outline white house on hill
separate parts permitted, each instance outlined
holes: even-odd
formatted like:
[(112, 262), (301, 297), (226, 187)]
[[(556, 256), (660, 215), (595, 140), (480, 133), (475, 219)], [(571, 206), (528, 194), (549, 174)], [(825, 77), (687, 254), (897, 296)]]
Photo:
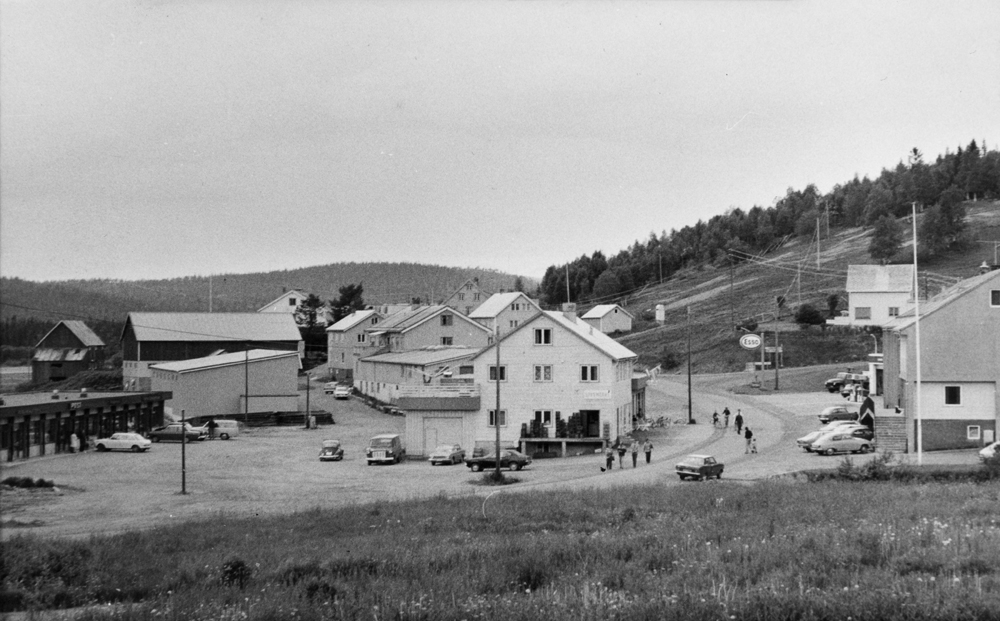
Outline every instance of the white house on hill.
[(602, 332), (606, 334), (610, 334), (616, 332), (628, 332), (632, 330), (633, 315), (619, 305), (615, 304), (596, 305), (581, 317), (582, 319)]
[(842, 312), (842, 316), (826, 321), (831, 325), (854, 326), (881, 326), (913, 307), (914, 281), (913, 265), (849, 265), (846, 286), (849, 309)]

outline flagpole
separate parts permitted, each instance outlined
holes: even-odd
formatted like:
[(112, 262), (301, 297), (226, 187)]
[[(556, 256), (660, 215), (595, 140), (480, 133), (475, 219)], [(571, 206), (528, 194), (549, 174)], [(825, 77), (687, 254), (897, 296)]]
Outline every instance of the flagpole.
[(916, 373), (914, 393), (915, 418), (916, 422), (916, 444), (918, 465), (922, 465), (922, 422), (920, 396), (921, 376), (920, 328), (919, 302), (917, 244), (916, 209), (916, 203), (913, 202), (912, 209), (913, 253), (914, 275), (913, 281), (914, 289), (915, 340), (916, 366)]

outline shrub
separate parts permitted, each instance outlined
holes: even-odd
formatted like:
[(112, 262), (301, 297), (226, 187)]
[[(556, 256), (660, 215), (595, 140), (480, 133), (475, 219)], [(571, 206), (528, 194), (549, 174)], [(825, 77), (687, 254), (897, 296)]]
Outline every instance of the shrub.
[(252, 570), (246, 562), (239, 558), (234, 557), (224, 563), (221, 568), (220, 573), (220, 581), (223, 585), (232, 586), (238, 586), (242, 591), (246, 586), (252, 575)]
[(42, 478), (35, 480), (29, 477), (8, 477), (1, 482), (4, 484), (12, 487), (23, 488), (50, 488), (54, 487), (54, 481), (42, 479)]

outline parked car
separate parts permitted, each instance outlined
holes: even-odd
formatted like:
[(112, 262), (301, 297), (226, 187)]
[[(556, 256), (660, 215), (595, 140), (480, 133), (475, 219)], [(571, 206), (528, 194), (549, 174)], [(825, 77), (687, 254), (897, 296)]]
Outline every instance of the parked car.
[(375, 463), (389, 463), (393, 464), (398, 463), (405, 457), (405, 449), (402, 445), (401, 437), (396, 434), (381, 434), (371, 438), (369, 445), (365, 450), (366, 460), (368, 465)]
[(338, 382), (329, 382), (324, 384), (324, 394), (330, 395), (334, 393), (339, 384)]
[(120, 432), (112, 434), (110, 437), (97, 439), (95, 445), (97, 451), (126, 450), (134, 452), (143, 452), (148, 450), (151, 446), (152, 442), (148, 439), (137, 433)]
[[(499, 468), (508, 468), (512, 470), (517, 471), (529, 465), (532, 461), (530, 457), (516, 450), (510, 449), (502, 449), (500, 453)], [(497, 460), (495, 451), (479, 457), (474, 457), (466, 460), (466, 465), (474, 472), (478, 472), (485, 469), (497, 467)]]
[(720, 480), (724, 469), (724, 464), (717, 461), (713, 456), (707, 455), (693, 454), (687, 456), (675, 466), (675, 470), (681, 480), (685, 480), (691, 478), (698, 480), (714, 477)]
[(164, 426), (155, 428), (148, 433), (149, 438), (154, 442), (165, 441), (181, 441), (185, 439), (189, 442), (195, 440), (205, 440), (208, 436), (208, 430), (202, 427), (194, 428), (188, 423), (171, 423)]
[(319, 456), (319, 461), (341, 461), (343, 458), (344, 452), (339, 440), (325, 440), (322, 442), (322, 446)]
[(859, 416), (858, 412), (849, 410), (846, 405), (835, 405), (823, 409), (819, 416), (820, 423), (826, 424), (832, 421), (846, 420), (851, 421), (857, 420)]
[(352, 387), (347, 385), (338, 385), (334, 390), (333, 395), (335, 399), (348, 399), (352, 396), (353, 391)]
[(431, 465), (446, 464), (455, 464), (463, 462), (465, 458), (465, 451), (457, 444), (441, 444), (434, 449), (429, 458)]
[[(228, 440), (239, 435), (240, 431), (240, 425), (239, 421), (228, 419), (213, 419), (215, 426), (214, 436), (223, 440)], [(212, 438), (213, 435), (210, 429), (211, 420), (203, 425), (194, 429), (203, 430), (207, 438)]]
[(870, 389), (870, 383), (867, 375), (859, 374), (855, 374), (842, 385), (840, 392), (841, 396), (845, 398), (852, 396), (852, 388), (855, 395), (860, 396), (867, 395)]
[(825, 434), (816, 440), (811, 446), (812, 452), (827, 455), (831, 455), (842, 452), (855, 453), (867, 453), (874, 450), (873, 432), (869, 427), (857, 425), (841, 427)]
[(985, 461), (994, 457), (1000, 453), (1000, 441), (989, 444), (979, 451), (979, 456), (980, 460)]
[(848, 376), (853, 375), (852, 373), (846, 372), (837, 373), (837, 376), (826, 380), (825, 382), (825, 386), (830, 393), (840, 392)]
[(853, 421), (847, 420), (841, 420), (837, 421), (833, 421), (814, 431), (796, 440), (798, 446), (808, 452), (811, 452), (811, 445), (820, 437), (830, 431), (843, 426), (857, 424)]

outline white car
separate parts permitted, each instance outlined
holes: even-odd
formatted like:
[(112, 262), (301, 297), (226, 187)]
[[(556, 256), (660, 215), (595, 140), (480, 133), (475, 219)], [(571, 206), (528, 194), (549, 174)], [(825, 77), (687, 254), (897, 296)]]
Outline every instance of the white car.
[(352, 394), (352, 387), (345, 385), (337, 385), (333, 392), (334, 399), (349, 399)]
[(334, 393), (339, 384), (338, 382), (329, 382), (324, 384), (324, 394), (330, 395)]
[(808, 452), (811, 452), (811, 445), (822, 436), (828, 432), (845, 425), (857, 425), (854, 421), (842, 420), (844, 421), (833, 421), (814, 431), (796, 440), (798, 446)]
[(95, 444), (97, 451), (128, 450), (135, 452), (143, 452), (149, 450), (152, 444), (150, 440), (137, 433), (120, 432), (112, 434), (109, 438), (102, 438), (97, 440)]
[(985, 461), (994, 457), (998, 454), (1000, 454), (1000, 441), (998, 441), (990, 444), (985, 447), (979, 451), (979, 456), (980, 460)]

